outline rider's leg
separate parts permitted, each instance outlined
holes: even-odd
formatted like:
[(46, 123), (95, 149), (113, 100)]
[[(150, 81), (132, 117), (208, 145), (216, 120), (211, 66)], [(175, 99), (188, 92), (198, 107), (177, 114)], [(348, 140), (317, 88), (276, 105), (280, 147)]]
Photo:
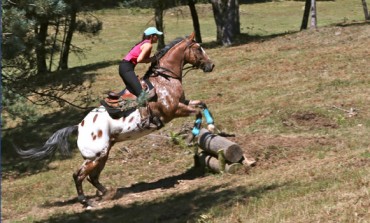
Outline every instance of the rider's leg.
[(135, 66), (131, 63), (126, 61), (120, 63), (119, 69), (119, 73), (127, 88), (127, 89), (137, 97), (137, 101), (139, 105), (139, 106), (144, 107), (151, 98), (155, 96), (155, 94), (154, 90), (152, 90), (148, 92), (143, 91), (141, 84), (134, 70)]
[(124, 61), (120, 63), (119, 68), (119, 74), (125, 84), (127, 89), (133, 94), (138, 97), (141, 93), (142, 91), (142, 87), (140, 82), (134, 70), (135, 67), (134, 64)]
[[(153, 88), (151, 92), (147, 92), (143, 91), (141, 84), (139, 80), (134, 71), (134, 65), (129, 62), (125, 61), (120, 63), (119, 69), (119, 73), (126, 86), (127, 89), (137, 97), (136, 103), (137, 102), (138, 103), (140, 114), (142, 119), (141, 126), (143, 128), (151, 128), (151, 117), (149, 112), (147, 108), (147, 103), (153, 96), (154, 98), (155, 92)], [(159, 128), (157, 125), (154, 127)]]

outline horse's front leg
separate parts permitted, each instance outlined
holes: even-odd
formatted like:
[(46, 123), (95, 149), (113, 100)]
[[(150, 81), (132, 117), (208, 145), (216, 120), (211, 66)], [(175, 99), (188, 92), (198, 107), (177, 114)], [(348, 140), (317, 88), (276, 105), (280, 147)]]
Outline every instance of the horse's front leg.
[[(207, 107), (205, 103), (199, 100), (189, 100), (188, 102), (189, 106), (197, 107), (201, 109), (206, 119), (207, 124), (207, 128), (210, 132), (214, 132), (215, 129), (213, 116)], [(201, 123), (202, 116), (200, 116), (200, 121), (198, 116), (197, 115), (196, 119), (193, 130), (194, 130), (195, 135), (198, 135), (200, 130), (200, 126), (198, 123), (199, 122)], [(198, 124), (199, 125), (199, 129), (198, 126)]]
[(189, 145), (191, 143), (195, 137), (199, 135), (202, 122), (202, 115), (201, 111), (203, 111), (205, 117), (208, 125), (208, 127), (207, 127), (209, 131), (213, 132), (215, 128), (214, 125), (214, 120), (205, 103), (199, 100), (188, 100), (183, 103), (180, 103), (176, 112), (176, 116), (179, 117), (186, 117), (191, 115), (195, 115), (196, 117), (192, 131), (192, 133), (188, 139), (187, 141)]

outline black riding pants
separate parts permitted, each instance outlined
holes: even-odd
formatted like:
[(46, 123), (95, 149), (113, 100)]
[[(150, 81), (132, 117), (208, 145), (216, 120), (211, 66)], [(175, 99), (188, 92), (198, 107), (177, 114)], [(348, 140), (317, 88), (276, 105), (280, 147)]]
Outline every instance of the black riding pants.
[(120, 62), (119, 69), (119, 74), (125, 84), (127, 89), (136, 96), (139, 96), (142, 91), (142, 87), (138, 77), (137, 76), (134, 70), (135, 69), (135, 65), (133, 63), (124, 60)]

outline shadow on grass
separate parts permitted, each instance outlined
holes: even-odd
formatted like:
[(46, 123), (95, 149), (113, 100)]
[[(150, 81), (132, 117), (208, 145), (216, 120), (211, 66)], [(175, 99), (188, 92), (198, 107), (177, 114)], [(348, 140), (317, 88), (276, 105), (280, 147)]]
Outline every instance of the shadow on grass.
[[(62, 109), (57, 112), (44, 115), (35, 122), (25, 122), (17, 126), (16, 128), (2, 129), (2, 140), (1, 144), (2, 162), (2, 169), (3, 177), (18, 177), (23, 174), (33, 174), (41, 171), (51, 160), (33, 161), (24, 161), (19, 158), (14, 149), (13, 145), (16, 145), (24, 149), (42, 146), (51, 135), (56, 131), (65, 127), (78, 124), (94, 106), (90, 107), (91, 101), (88, 100), (84, 101), (78, 96), (82, 93), (86, 93), (89, 89), (83, 86), (85, 81), (94, 82), (97, 75), (96, 70), (116, 64), (118, 65), (119, 61), (106, 61), (98, 63), (77, 67), (57, 72), (41, 75), (33, 76), (27, 79), (24, 83), (20, 83), (19, 89), (25, 92), (30, 91), (29, 85), (34, 89), (43, 89), (41, 93), (42, 100), (36, 101), (40, 104), (45, 107), (58, 102)], [(61, 100), (62, 96), (66, 94), (74, 94), (78, 95), (76, 96), (78, 101), (70, 102)], [(67, 104), (72, 104), (76, 103), (80, 106), (64, 106)], [(64, 159), (64, 157), (57, 156), (53, 159)], [(76, 145), (75, 141), (70, 144)]]
[(191, 180), (204, 176), (204, 171), (201, 170), (201, 168), (192, 168), (182, 174), (175, 176), (168, 177), (154, 182), (146, 183), (147, 182), (142, 182), (135, 184), (131, 185), (131, 187), (127, 188), (118, 188), (115, 195), (114, 195), (113, 199), (119, 199), (125, 195), (128, 194), (133, 193), (137, 193), (145, 191), (159, 189), (159, 188), (164, 189), (172, 188), (176, 186), (179, 182), (181, 180)]
[[(113, 200), (117, 200), (121, 198), (126, 195), (131, 194), (143, 192), (158, 189), (166, 189), (175, 187), (181, 180), (192, 180), (204, 176), (204, 171), (198, 168), (191, 168), (184, 173), (174, 176), (167, 177), (154, 182), (142, 182), (130, 185), (130, 187), (118, 188), (116, 190), (112, 197)], [(54, 207), (58, 207), (70, 205), (78, 203), (77, 197), (69, 200), (59, 201), (51, 203), (50, 202), (43, 205), (43, 207), (47, 208)], [(98, 199), (98, 196), (85, 196), (89, 199)], [(87, 183), (87, 181), (84, 182)]]
[[(45, 115), (36, 122), (34, 123), (25, 123), (17, 127), (18, 128), (9, 129), (3, 133), (2, 144), (2, 176), (4, 179), (11, 178), (15, 179), (16, 178), (49, 170), (47, 164), (56, 159), (62, 160), (70, 157), (64, 157), (56, 153), (54, 156), (46, 158), (43, 160), (24, 160), (19, 157), (15, 151), (14, 146), (16, 146), (22, 149), (36, 148), (41, 147), (52, 134), (58, 130), (65, 127), (78, 124), (89, 111), (90, 110), (84, 110), (67, 108), (67, 109), (58, 112)], [(70, 144), (74, 154), (77, 150), (75, 137), (71, 137)]]
[[(116, 205), (110, 208), (87, 211), (77, 214), (60, 214), (38, 222), (70, 223), (75, 222), (83, 223), (84, 222), (116, 222), (129, 223), (134, 222), (138, 223), (157, 222), (198, 222), (200, 214), (209, 213), (211, 208), (218, 209), (226, 209), (231, 207), (238, 203), (248, 204), (250, 198), (259, 198), (271, 190), (274, 190), (284, 185), (272, 184), (251, 189), (241, 186), (227, 189), (223, 189), (229, 186), (226, 184), (214, 186), (197, 188), (191, 191), (167, 196), (148, 201), (138, 201), (125, 205)], [(126, 194), (132, 193), (134, 194), (153, 189), (169, 186), (173, 187), (176, 182), (181, 179), (189, 179), (187, 175), (182, 174), (177, 176), (166, 178), (156, 182), (133, 185), (129, 188), (121, 188), (117, 190)], [(217, 212), (211, 213), (217, 218)], [(222, 210), (220, 214), (224, 213)]]

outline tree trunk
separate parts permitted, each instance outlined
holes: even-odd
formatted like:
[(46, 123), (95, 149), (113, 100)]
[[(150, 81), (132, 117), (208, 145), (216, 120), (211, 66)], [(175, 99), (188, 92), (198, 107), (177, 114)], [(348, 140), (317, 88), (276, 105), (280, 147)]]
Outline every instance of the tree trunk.
[(35, 50), (37, 59), (37, 69), (38, 73), (43, 73), (47, 72), (46, 53), (46, 49), (45, 49), (47, 34), (48, 28), (48, 24), (49, 26), (48, 20), (43, 20), (45, 21), (40, 21), (40, 24), (38, 28), (36, 28), (37, 39), (38, 43)]
[(317, 27), (317, 19), (316, 4), (316, 0), (311, 0), (311, 27), (309, 28), (314, 29), (318, 28)]
[(202, 43), (202, 41), (200, 29), (199, 21), (195, 5), (195, 1), (193, 0), (188, 0), (188, 5), (191, 13), (195, 35), (196, 40), (198, 43)]
[(63, 70), (68, 69), (68, 61), (70, 50), (70, 48), (72, 41), (73, 34), (75, 30), (76, 26), (76, 20), (77, 12), (76, 10), (72, 10), (70, 16), (70, 22), (69, 20), (68, 28), (66, 27), (64, 28), (68, 29), (64, 43), (64, 48), (63, 46), (61, 57), (59, 63), (58, 70)]
[(57, 48), (57, 38), (59, 34), (60, 22), (60, 18), (57, 18), (55, 25), (55, 32), (52, 46), (51, 47), (50, 57), (49, 62), (49, 72), (51, 72), (52, 71), (53, 59), (55, 51)]
[(305, 5), (304, 12), (302, 22), (300, 30), (302, 31), (303, 29), (307, 29), (308, 25), (309, 17), (311, 6), (311, 0), (307, 0), (305, 1)]
[(240, 26), (239, 9), (239, 5), (238, 0), (210, 0), (212, 4), (213, 14), (214, 12), (214, 17), (217, 29), (217, 42), (222, 43), (225, 47), (233, 44), (237, 35), (240, 34)]
[[(161, 31), (164, 31), (163, 26), (163, 7), (160, 5), (158, 5), (155, 9), (155, 20), (156, 28)], [(159, 35), (158, 37), (158, 41), (157, 50), (159, 50), (165, 47), (164, 35)]]
[(364, 10), (365, 20), (370, 20), (369, 12), (367, 6), (366, 0), (362, 0), (363, 10)]

